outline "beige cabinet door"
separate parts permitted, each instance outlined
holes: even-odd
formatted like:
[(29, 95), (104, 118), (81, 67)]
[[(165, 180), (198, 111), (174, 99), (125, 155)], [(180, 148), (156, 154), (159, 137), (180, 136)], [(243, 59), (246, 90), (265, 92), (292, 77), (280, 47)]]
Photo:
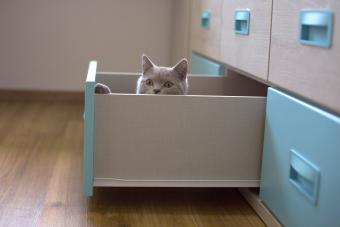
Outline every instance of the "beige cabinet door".
[[(272, 0), (223, 0), (222, 19), (221, 51), (221, 60), (227, 64), (244, 72), (255, 76), (263, 80), (267, 80), (269, 55), (271, 18), (271, 14)], [(235, 32), (235, 12), (238, 10), (244, 10), (249, 12), (249, 31), (246, 35)]]
[[(274, 84), (294, 92), (299, 95), (327, 108), (340, 113), (340, 23), (339, 19), (340, 11), (340, 1), (336, 0), (312, 1), (292, 1), (278, 0), (273, 6), (272, 34), (271, 41), (269, 76), (269, 81)], [(333, 31), (332, 44), (329, 49), (300, 43), (299, 39), (300, 23), (300, 11), (306, 9), (333, 11)]]
[(222, 0), (193, 0), (192, 3), (192, 11), (191, 34), (191, 50), (216, 60), (218, 60), (220, 56), (220, 46), (221, 16), (221, 12)]

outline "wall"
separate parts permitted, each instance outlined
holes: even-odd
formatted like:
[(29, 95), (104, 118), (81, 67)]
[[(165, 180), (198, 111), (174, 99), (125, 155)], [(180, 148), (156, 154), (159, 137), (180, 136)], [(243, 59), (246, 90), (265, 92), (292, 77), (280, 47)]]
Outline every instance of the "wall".
[(189, 45), (190, 39), (190, 34), (191, 4), (191, 0), (173, 0), (173, 8), (172, 39), (171, 64), (176, 64), (180, 60), (185, 57), (190, 61), (190, 55), (189, 51), (190, 43)]
[[(147, 53), (156, 64), (165, 65), (172, 63), (172, 45), (181, 45), (187, 41), (174, 42), (172, 32), (175, 28), (172, 23), (173, 13), (179, 6), (174, 5), (174, 1), (166, 0), (61, 0), (56, 1), (48, 0), (32, 0), (28, 1), (16, 0), (1, 0), (0, 5), (0, 89), (49, 90), (60, 90), (79, 91), (83, 88), (88, 62), (92, 59), (98, 60), (99, 71), (140, 71), (141, 53)], [(183, 33), (179, 39), (183, 38)]]

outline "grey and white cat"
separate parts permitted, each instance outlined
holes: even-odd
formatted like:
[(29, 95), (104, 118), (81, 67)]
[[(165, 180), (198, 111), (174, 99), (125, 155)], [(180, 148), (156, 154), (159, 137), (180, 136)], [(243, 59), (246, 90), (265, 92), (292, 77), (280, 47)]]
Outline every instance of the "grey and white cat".
[[(156, 94), (183, 95), (187, 94), (188, 90), (188, 81), (187, 79), (188, 63), (186, 59), (183, 59), (176, 64), (175, 66), (171, 67), (163, 67), (155, 65), (147, 56), (143, 54), (142, 59), (142, 74), (137, 81), (136, 94)], [(106, 94), (110, 94), (111, 92), (110, 88), (104, 84), (98, 83), (95, 86), (95, 93)]]
[(188, 90), (188, 81), (187, 79), (188, 63), (186, 59), (183, 59), (176, 64), (175, 66), (171, 67), (164, 67), (155, 65), (147, 56), (143, 54), (142, 59), (142, 74), (137, 81), (137, 85), (136, 94), (160, 94), (179, 95), (183, 95), (187, 94)]

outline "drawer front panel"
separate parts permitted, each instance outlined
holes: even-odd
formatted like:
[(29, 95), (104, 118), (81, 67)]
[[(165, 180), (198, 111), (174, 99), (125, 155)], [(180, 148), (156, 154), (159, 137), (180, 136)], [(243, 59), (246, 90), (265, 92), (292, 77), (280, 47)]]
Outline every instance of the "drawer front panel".
[(340, 189), (340, 118), (299, 100), (275, 89), (269, 89), (267, 100), (267, 107), (263, 159), (262, 166), (261, 197), (264, 202), (285, 226), (339, 226), (340, 222), (340, 199), (339, 195)]
[(270, 56), (269, 81), (291, 91), (316, 102), (334, 111), (340, 113), (340, 104), (339, 100), (340, 94), (340, 28), (339, 18), (340, 10), (340, 2), (337, 0), (313, 1), (276, 1), (273, 8), (272, 30)]
[(204, 57), (198, 54), (194, 53), (192, 53), (191, 58), (191, 73), (194, 74), (198, 74), (215, 75), (219, 75), (223, 76), (225, 73), (225, 69), (223, 64), (219, 63)]
[(269, 52), (270, 38), (271, 12), (272, 1), (266, 0), (253, 1), (249, 0), (231, 1), (223, 0), (222, 21), (221, 48), (221, 60), (231, 66), (258, 77), (267, 81), (268, 69)]
[(253, 187), (255, 182), (259, 180), (260, 172), (260, 165), (265, 105), (266, 99), (262, 97), (180, 96), (124, 95), (115, 94), (111, 95), (95, 95), (95, 159), (94, 172), (96, 178), (117, 178), (131, 181), (142, 180), (160, 181), (165, 180), (181, 180), (198, 181), (202, 180), (239, 181), (249, 182)]
[(196, 0), (192, 1), (192, 5), (191, 42), (191, 49), (196, 52), (203, 54), (214, 59), (220, 59), (220, 41), (221, 19), (221, 12), (222, 0)]

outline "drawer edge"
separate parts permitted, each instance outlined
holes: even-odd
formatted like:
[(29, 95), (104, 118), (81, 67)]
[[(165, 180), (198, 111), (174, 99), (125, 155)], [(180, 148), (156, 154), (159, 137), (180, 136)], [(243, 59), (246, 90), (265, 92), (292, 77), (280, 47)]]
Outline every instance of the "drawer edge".
[(116, 178), (94, 178), (94, 186), (101, 187), (259, 187), (260, 183), (260, 180), (131, 180)]

